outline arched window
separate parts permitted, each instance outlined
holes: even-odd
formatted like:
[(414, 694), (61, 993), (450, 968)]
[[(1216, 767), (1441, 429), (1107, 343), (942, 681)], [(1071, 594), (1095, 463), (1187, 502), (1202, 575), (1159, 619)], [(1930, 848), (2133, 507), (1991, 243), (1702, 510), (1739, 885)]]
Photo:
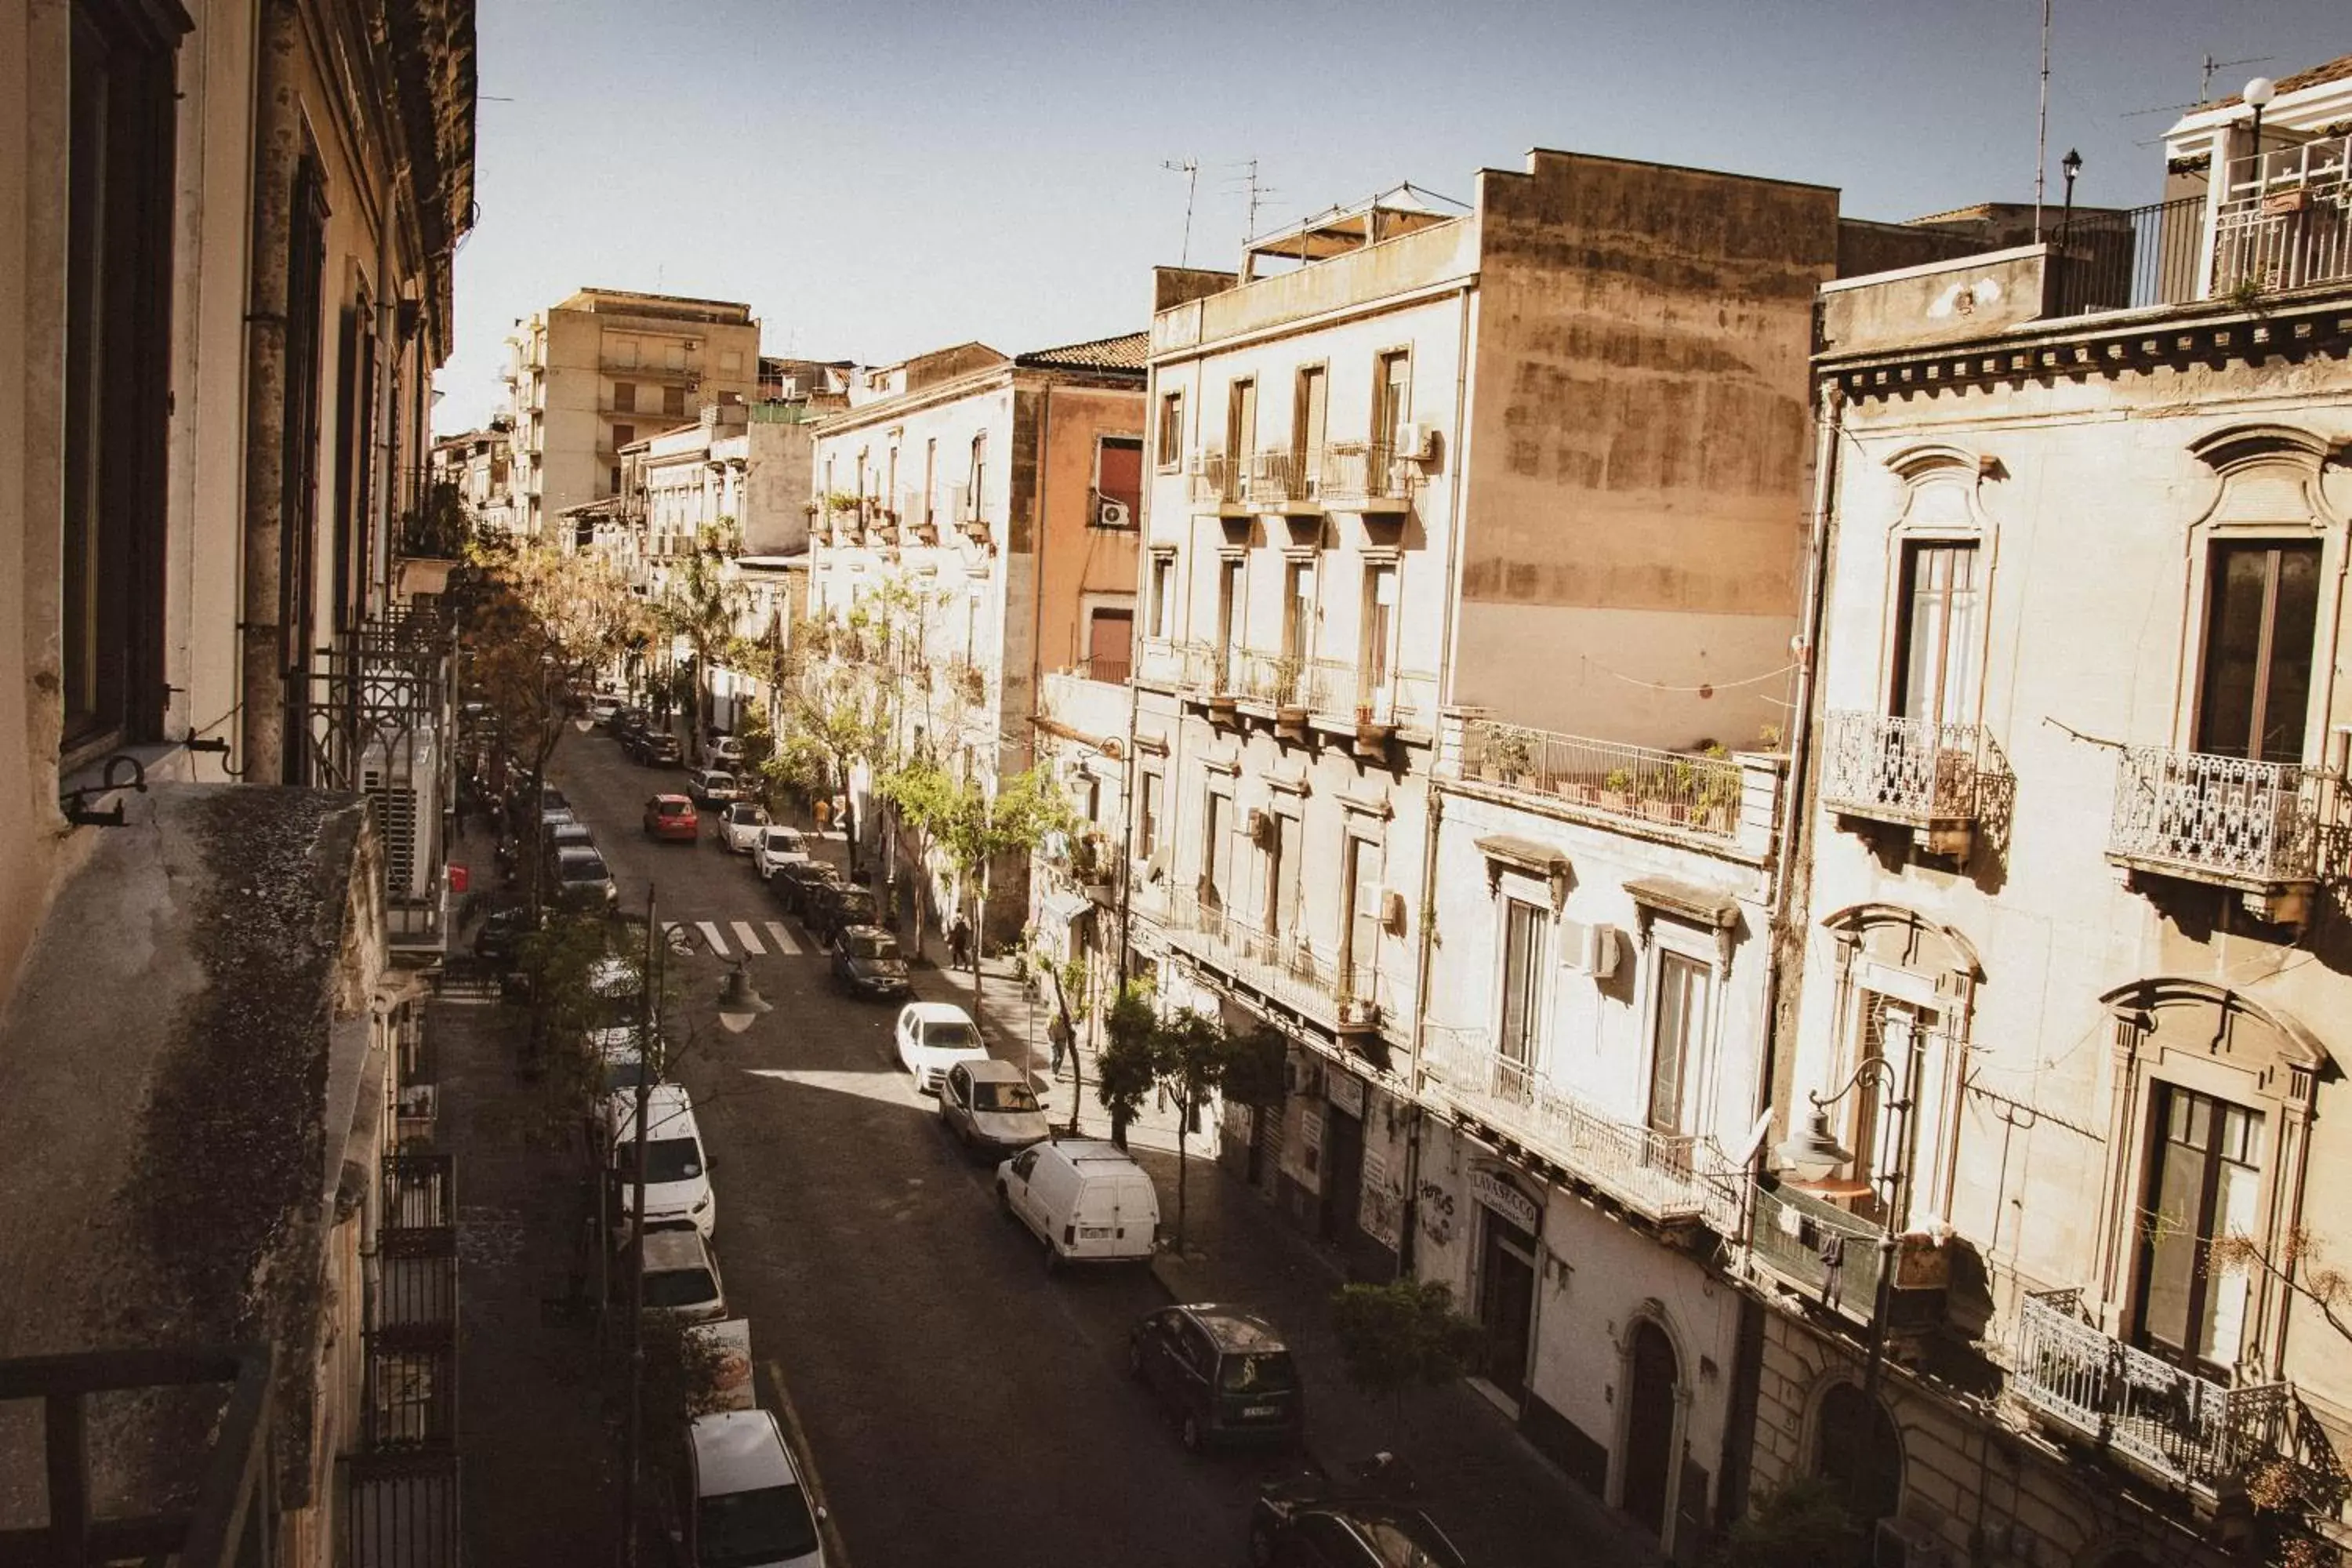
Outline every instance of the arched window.
[(1902, 1498), (1904, 1457), (1900, 1432), (1882, 1403), (1867, 1398), (1857, 1385), (1842, 1383), (1824, 1393), (1816, 1417), (1815, 1471), (1837, 1486), (1847, 1510), (1859, 1520), (1868, 1521), (1895, 1516)]

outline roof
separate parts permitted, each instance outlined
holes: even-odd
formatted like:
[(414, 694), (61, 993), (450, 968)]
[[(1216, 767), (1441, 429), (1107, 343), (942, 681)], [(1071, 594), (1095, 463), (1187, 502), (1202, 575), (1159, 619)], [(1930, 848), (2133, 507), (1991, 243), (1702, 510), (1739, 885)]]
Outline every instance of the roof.
[(907, 1011), (913, 1016), (927, 1021), (952, 1021), (971, 1022), (970, 1016), (961, 1006), (952, 1003), (919, 1001), (908, 1004)]
[(648, 1271), (678, 1270), (712, 1268), (711, 1257), (698, 1232), (690, 1226), (648, 1227), (644, 1239), (645, 1266)]
[[(2346, 79), (2352, 79), (2352, 54), (2346, 54), (2321, 65), (2287, 76), (2274, 79), (2274, 87), (2277, 93), (2285, 94)], [(2242, 101), (2242, 93), (2234, 93), (2201, 105), (2200, 110), (2237, 105)]]
[(1264, 1319), (1237, 1308), (1213, 1303), (1181, 1304), (1178, 1310), (1190, 1315), (1207, 1330), (1222, 1348), (1239, 1351), (1280, 1351), (1287, 1348), (1280, 1333)]
[[(670, 1083), (651, 1084), (648, 1096), (648, 1129), (650, 1137), (673, 1139), (697, 1136), (692, 1104), (684, 1087)], [(625, 1141), (634, 1137), (635, 1123), (635, 1090), (615, 1094), (618, 1104), (618, 1139)]]
[(1150, 343), (1149, 331), (1140, 331), (1040, 350), (1018, 355), (1015, 363), (1025, 368), (1054, 368), (1139, 371), (1147, 369)]
[(656, 794), (651, 797), (654, 802), (664, 803), (682, 803), (690, 806), (693, 803), (689, 796), (679, 793), (664, 792)]
[(720, 1494), (799, 1483), (772, 1412), (755, 1409), (720, 1412), (698, 1416), (691, 1423), (690, 1435), (702, 1492), (706, 1495)]
[(986, 1061), (976, 1061), (963, 1065), (968, 1077), (975, 1081), (1027, 1083), (1029, 1075), (1025, 1069), (1013, 1063), (992, 1058)]

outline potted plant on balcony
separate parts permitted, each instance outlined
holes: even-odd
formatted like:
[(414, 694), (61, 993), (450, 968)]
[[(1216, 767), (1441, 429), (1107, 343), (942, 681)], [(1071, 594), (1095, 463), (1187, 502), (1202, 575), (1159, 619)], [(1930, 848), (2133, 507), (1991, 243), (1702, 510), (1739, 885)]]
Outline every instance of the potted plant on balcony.
[(1611, 770), (1605, 776), (1599, 795), (1599, 804), (1604, 810), (1622, 814), (1628, 811), (1633, 785), (1633, 776), (1629, 770), (1621, 767)]
[(472, 528), (462, 495), (455, 484), (445, 480), (431, 485), (418, 505), (403, 513), (400, 535), (399, 591), (404, 595), (438, 594), (446, 590), (447, 579), (461, 560)]
[(1483, 777), (1516, 785), (1529, 771), (1532, 763), (1532, 749), (1527, 736), (1515, 731), (1496, 727), (1487, 730), (1479, 769)]

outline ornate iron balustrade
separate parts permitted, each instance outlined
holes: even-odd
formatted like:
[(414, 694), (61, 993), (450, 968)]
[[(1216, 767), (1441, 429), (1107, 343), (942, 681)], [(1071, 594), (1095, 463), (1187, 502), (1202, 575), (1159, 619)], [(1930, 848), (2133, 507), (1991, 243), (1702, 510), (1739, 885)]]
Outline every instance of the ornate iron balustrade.
[(1373, 1001), (1371, 984), (1358, 991), (1359, 977), (1351, 973), (1343, 978), (1338, 967), (1317, 952), (1304, 937), (1281, 937), (1232, 914), (1196, 893), (1171, 891), (1166, 898), (1161, 923), (1172, 944), (1192, 957), (1304, 1012), (1336, 1022), (1339, 1004)]
[(1319, 710), (1313, 680), (1315, 670), (1308, 661), (1296, 655), (1242, 648), (1237, 655), (1238, 678), (1234, 688), (1236, 695), (1282, 710)]
[(1196, 508), (1213, 510), (1243, 509), (1253, 500), (1250, 468), (1246, 453), (1240, 458), (1230, 458), (1223, 451), (1206, 450), (1196, 453), (1189, 468), (1191, 497)]
[(1612, 1115), (1555, 1083), (1529, 1064), (1496, 1051), (1484, 1030), (1432, 1024), (1425, 1026), (1420, 1063), (1428, 1079), (1457, 1113), (1503, 1131), (1647, 1218), (1660, 1223), (1699, 1222), (1727, 1236), (1737, 1230), (1737, 1187), (1726, 1156), (1711, 1138), (1658, 1131)]
[(1248, 498), (1271, 506), (1318, 506), (1324, 456), (1320, 447), (1260, 450), (1253, 454)]
[(1390, 442), (1339, 442), (1325, 447), (1319, 493), (1326, 505), (1350, 510), (1398, 510), (1409, 504), (1412, 484), (1419, 475), (1412, 465), (1400, 458)]
[(1977, 817), (1984, 752), (1982, 729), (1976, 724), (1945, 722), (1846, 710), (1830, 714), (1824, 727), (1822, 798), (1832, 810), (1918, 826), (1971, 822)]
[(1726, 840), (1736, 839), (1744, 784), (1741, 767), (1729, 758), (1672, 752), (1473, 719), (1462, 728), (1460, 764), (1463, 778), (1479, 778), (1627, 818), (1654, 822)]
[(2321, 775), (2300, 765), (2151, 747), (2127, 747), (2119, 756), (2108, 844), (2109, 857), (2163, 873), (2238, 886), (2311, 882), (2318, 877)]
[(1187, 664), (1186, 650), (1191, 645), (1172, 639), (1148, 637), (1139, 640), (1134, 678), (1138, 683), (1157, 687), (1175, 688), (1183, 685)]
[(2284, 1383), (2226, 1387), (2104, 1333), (2081, 1318), (2078, 1291), (2029, 1293), (2021, 1303), (2011, 1390), (2034, 1413), (2119, 1455), (2161, 1481), (2210, 1496), (2256, 1461), (2280, 1452), (2293, 1416), (2292, 1391)]
[(2268, 291), (2294, 289), (2352, 279), (2352, 137), (2337, 136), (2231, 160), (2223, 199), (2214, 218), (2211, 296), (2223, 297), (2244, 286)]

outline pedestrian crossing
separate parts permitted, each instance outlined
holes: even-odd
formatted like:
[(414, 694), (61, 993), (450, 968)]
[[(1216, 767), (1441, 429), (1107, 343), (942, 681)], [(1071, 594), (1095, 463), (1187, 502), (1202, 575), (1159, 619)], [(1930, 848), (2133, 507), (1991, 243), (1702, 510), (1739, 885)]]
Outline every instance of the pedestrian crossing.
[(703, 951), (721, 959), (769, 955), (801, 956), (804, 950), (782, 921), (773, 919), (757, 922), (735, 919), (722, 923), (716, 920), (698, 920), (691, 921), (669, 921), (664, 922), (665, 934), (673, 952)]

